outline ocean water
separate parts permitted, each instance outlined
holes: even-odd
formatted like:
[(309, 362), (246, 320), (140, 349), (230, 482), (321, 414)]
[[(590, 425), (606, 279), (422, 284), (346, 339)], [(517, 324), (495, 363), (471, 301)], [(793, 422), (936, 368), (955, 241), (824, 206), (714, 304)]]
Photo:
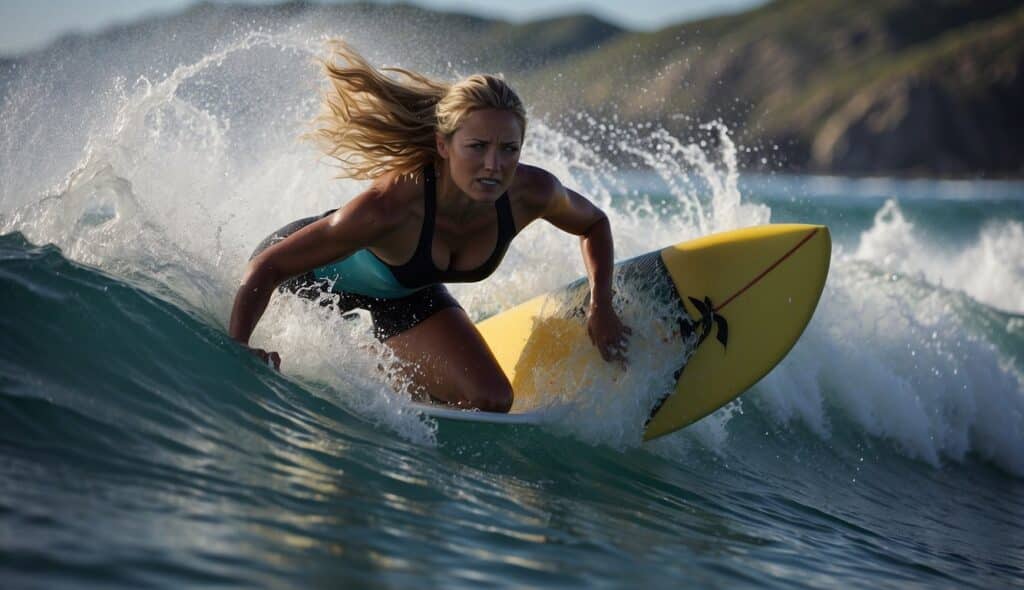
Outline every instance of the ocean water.
[[(621, 413), (562, 412), (543, 428), (437, 423), (418, 415), (380, 376), (393, 363), (371, 338), (365, 316), (348, 322), (293, 297), (276, 297), (253, 340), (282, 352), (282, 374), (261, 365), (225, 336), (231, 301), (248, 253), (265, 234), (291, 220), (343, 205), (362, 185), (333, 179), (335, 170), (297, 137), (315, 111), (323, 27), (303, 22), (287, 26), (190, 27), (38, 53), (2, 75), (0, 120), (0, 586), (7, 588), (355, 587), (364, 588), (587, 587), (1024, 587), (1024, 183), (828, 178), (741, 174), (734, 132), (714, 122), (696, 122), (691, 136), (581, 117), (553, 120), (534, 112), (523, 160), (544, 165), (610, 213), (620, 259), (703, 234), (761, 223), (794, 221), (829, 224), (834, 240), (831, 273), (818, 310), (799, 343), (776, 369), (736, 402), (687, 429), (645, 445), (640, 426)], [(520, 235), (499, 271), (486, 282), (452, 289), (470, 313), (480, 319), (583, 274), (575, 239), (539, 222)], [(325, 32), (346, 35), (380, 62), (415, 65), (438, 77), (470, 72), (472, 62), (443, 60), (441, 49), (383, 42), (378, 23), (341, 23)], [(649, 395), (639, 377), (625, 394)]]

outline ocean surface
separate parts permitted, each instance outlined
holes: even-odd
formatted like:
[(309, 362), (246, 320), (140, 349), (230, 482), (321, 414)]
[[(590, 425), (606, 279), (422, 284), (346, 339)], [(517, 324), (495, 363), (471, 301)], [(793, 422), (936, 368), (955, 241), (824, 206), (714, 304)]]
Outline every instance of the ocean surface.
[[(265, 234), (291, 220), (345, 204), (363, 185), (334, 179), (336, 170), (298, 137), (316, 110), (323, 31), (304, 24), (289, 28), (186, 29), (62, 46), (27, 57), (0, 75), (0, 580), (2, 588), (291, 588), (948, 587), (1024, 587), (1024, 184), (1016, 182), (859, 179), (745, 174), (736, 169), (737, 154), (754, 149), (733, 141), (738, 133), (712, 121), (695, 123), (691, 137), (582, 117), (531, 120), (523, 161), (543, 165), (610, 213), (619, 259), (716, 231), (770, 222), (827, 223), (835, 240), (830, 276), (815, 316), (789, 357), (739, 400), (683, 431), (643, 444), (641, 425), (619, 413), (563, 410), (541, 428), (438, 423), (417, 414), (380, 376), (393, 363), (371, 338), (366, 316), (349, 322), (294, 297), (277, 296), (253, 337), (255, 344), (282, 352), (282, 374), (265, 367), (225, 336), (231, 301), (249, 253)], [(521, 233), (499, 271), (486, 282), (452, 288), (471, 315), (480, 319), (584, 274), (575, 239), (539, 222)], [(439, 77), (473, 72), (414, 45), (385, 44), (370, 25), (351, 29), (352, 41), (379, 62), (415, 66)], [(649, 395), (641, 378), (628, 395)]]

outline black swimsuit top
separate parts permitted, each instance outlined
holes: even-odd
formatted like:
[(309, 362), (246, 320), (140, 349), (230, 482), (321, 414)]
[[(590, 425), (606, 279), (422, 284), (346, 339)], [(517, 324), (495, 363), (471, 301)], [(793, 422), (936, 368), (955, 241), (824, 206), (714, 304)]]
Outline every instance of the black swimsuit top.
[(491, 275), (500, 263), (516, 233), (508, 192), (503, 193), (495, 203), (498, 225), (498, 233), (495, 248), (488, 259), (479, 267), (469, 270), (440, 270), (436, 268), (432, 255), (432, 246), (435, 228), (435, 218), (437, 206), (436, 183), (435, 173), (433, 165), (427, 165), (423, 173), (425, 187), (424, 194), (425, 202), (423, 223), (417, 247), (410, 260), (400, 266), (393, 266), (382, 261), (390, 270), (397, 281), (407, 288), (416, 289), (432, 284), (441, 283), (463, 283), (480, 281)]

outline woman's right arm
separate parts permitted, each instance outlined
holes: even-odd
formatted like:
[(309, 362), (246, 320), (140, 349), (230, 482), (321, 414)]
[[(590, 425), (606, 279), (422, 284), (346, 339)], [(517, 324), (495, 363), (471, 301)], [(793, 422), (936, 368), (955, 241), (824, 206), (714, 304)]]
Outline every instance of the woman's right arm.
[[(370, 189), (331, 215), (310, 224), (265, 250), (250, 261), (235, 298), (229, 324), (229, 336), (248, 348), (249, 339), (264, 311), (275, 288), (286, 280), (348, 256), (362, 248), (374, 245), (398, 224), (394, 207), (389, 207), (381, 191)], [(277, 368), (280, 361), (275, 353), (268, 353), (259, 349), (250, 349), (264, 360), (272, 360)]]

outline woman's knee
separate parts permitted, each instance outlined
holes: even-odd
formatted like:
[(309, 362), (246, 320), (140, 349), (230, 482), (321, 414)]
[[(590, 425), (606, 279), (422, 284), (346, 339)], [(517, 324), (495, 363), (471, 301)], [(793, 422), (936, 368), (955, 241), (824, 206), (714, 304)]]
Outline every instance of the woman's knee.
[(511, 384), (494, 358), (487, 345), (463, 310), (457, 306), (439, 311), (414, 327), (387, 340), (387, 344), (400, 358), (417, 366), (415, 380), (424, 385), (431, 397), (452, 404), (495, 412), (508, 412), (514, 402)]
[(489, 372), (485, 374), (472, 375), (463, 386), (462, 396), (471, 406), (484, 411), (506, 413), (511, 409), (514, 399), (514, 394), (510, 383), (504, 373), (493, 374)]

